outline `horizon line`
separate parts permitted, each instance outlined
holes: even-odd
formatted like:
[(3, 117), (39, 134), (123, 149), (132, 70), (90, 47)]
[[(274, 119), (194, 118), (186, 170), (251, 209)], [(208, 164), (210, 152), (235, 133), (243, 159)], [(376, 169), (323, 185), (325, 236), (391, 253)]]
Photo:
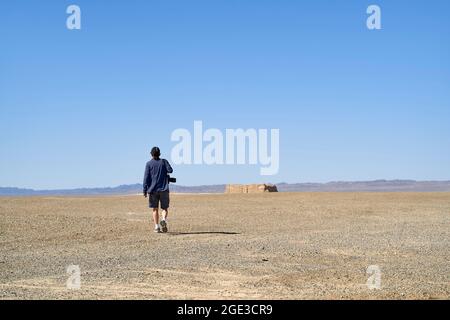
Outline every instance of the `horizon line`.
[[(325, 182), (314, 182), (310, 181), (300, 182), (290, 182), (292, 183), (282, 181), (277, 183), (266, 182), (262, 183), (221, 183), (211, 184), (191, 185), (187, 185), (173, 184), (174, 186), (179, 187), (195, 188), (196, 187), (223, 186), (231, 184), (240, 184), (244, 185), (253, 184), (263, 184), (284, 185), (307, 184), (317, 184), (322, 185), (334, 183), (356, 183), (379, 182), (408, 182), (431, 183), (429, 182), (438, 183), (450, 183), (450, 180), (426, 180), (404, 179), (374, 179), (370, 180), (332, 180)], [(58, 188), (41, 188), (22, 187), (8, 186), (0, 186), (0, 189), (13, 189), (35, 191), (66, 191), (77, 190), (100, 189), (114, 189), (122, 187), (142, 185), (142, 183), (129, 183), (127, 184), (122, 184), (111, 186), (80, 187)]]

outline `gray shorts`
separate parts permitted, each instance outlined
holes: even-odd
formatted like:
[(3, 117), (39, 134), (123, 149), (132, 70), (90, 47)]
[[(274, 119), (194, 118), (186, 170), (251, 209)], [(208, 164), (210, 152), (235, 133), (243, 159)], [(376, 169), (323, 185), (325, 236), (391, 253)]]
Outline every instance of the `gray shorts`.
[(169, 191), (165, 191), (163, 192), (158, 192), (150, 193), (149, 196), (149, 207), (152, 208), (158, 208), (160, 203), (161, 209), (165, 210), (169, 208), (170, 199), (169, 196)]

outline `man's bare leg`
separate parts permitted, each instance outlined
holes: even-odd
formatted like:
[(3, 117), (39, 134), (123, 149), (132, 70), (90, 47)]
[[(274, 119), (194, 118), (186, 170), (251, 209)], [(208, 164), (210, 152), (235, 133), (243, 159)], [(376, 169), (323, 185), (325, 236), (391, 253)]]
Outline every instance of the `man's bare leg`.
[(159, 231), (159, 215), (158, 208), (153, 208), (153, 219), (155, 226), (155, 231)]
[(166, 221), (168, 216), (168, 209), (162, 209), (162, 220)]
[(164, 232), (164, 233), (168, 231), (167, 226), (168, 209), (162, 209), (162, 218), (161, 222), (162, 232)]

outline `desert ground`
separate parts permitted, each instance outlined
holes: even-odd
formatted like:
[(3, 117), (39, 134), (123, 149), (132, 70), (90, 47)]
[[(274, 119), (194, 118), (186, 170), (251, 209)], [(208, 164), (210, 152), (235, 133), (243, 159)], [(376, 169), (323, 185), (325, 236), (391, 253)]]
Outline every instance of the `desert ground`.
[[(269, 193), (271, 194), (194, 195), (172, 194), (168, 234), (154, 234), (146, 199), (141, 196), (67, 197), (32, 197), (0, 198), (0, 299), (450, 299), (450, 193)], [(78, 265), (81, 272), (81, 286), (78, 290), (66, 288), (69, 265)], [(369, 289), (367, 268), (373, 264), (379, 268), (380, 289)]]

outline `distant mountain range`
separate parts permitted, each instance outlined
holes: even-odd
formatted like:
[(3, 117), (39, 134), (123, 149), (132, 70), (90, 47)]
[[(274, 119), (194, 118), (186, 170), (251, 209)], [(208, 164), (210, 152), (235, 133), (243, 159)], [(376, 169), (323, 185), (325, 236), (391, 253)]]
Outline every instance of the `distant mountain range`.
[[(377, 180), (373, 181), (368, 181), (346, 182), (342, 181), (323, 183), (297, 183), (293, 184), (283, 183), (276, 184), (280, 192), (450, 192), (450, 181), (426, 181), (404, 180)], [(94, 188), (63, 189), (59, 190), (40, 190), (5, 187), (0, 187), (0, 196), (28, 196), (51, 195), (109, 195), (132, 194), (138, 194), (142, 192), (142, 184), (131, 184), (129, 185), (121, 185), (116, 187)], [(180, 193), (223, 193), (225, 189), (225, 185), (185, 186), (180, 186), (175, 184), (171, 184), (171, 192)]]

